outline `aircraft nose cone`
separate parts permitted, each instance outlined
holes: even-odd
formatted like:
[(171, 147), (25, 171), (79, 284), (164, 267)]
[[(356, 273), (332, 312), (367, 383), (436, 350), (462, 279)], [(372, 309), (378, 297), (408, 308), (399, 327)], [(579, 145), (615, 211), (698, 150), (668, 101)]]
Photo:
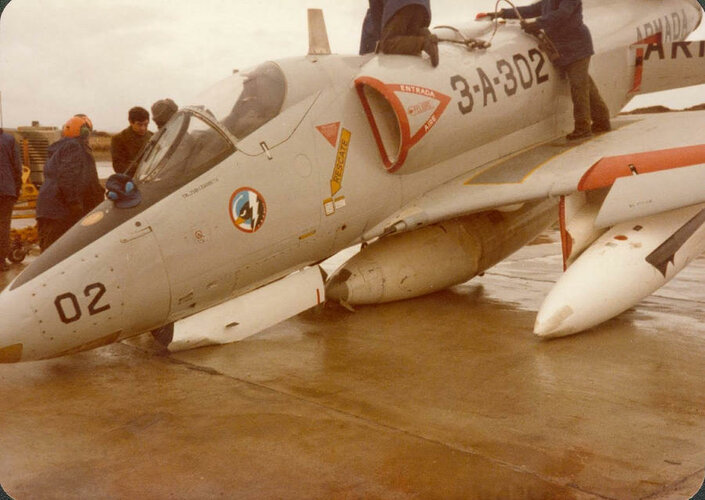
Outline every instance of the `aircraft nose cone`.
[(573, 309), (570, 305), (564, 304), (557, 306), (551, 305), (542, 307), (537, 316), (534, 327), (534, 334), (541, 337), (548, 338), (570, 335), (579, 331), (571, 323), (570, 318), (574, 313)]
[(537, 314), (534, 327), (534, 334), (540, 337), (547, 338), (561, 337), (575, 334), (589, 329), (609, 319), (619, 312), (613, 310), (609, 301), (604, 298), (610, 294), (605, 292), (601, 282), (590, 283), (584, 273), (572, 273), (572, 266), (547, 295)]

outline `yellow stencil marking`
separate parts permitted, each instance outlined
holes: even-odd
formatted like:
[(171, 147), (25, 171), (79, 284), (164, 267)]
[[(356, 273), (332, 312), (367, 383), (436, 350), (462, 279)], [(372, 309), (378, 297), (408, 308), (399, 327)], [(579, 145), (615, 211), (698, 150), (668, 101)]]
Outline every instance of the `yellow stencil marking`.
[(343, 127), (341, 134), (340, 142), (336, 156), (336, 161), (330, 182), (331, 192), (331, 197), (335, 195), (342, 187), (342, 183), (351, 136), (351, 132), (344, 128)]
[(303, 240), (303, 239), (307, 238), (316, 234), (316, 230), (313, 230), (309, 232), (301, 235), (299, 236), (299, 240)]

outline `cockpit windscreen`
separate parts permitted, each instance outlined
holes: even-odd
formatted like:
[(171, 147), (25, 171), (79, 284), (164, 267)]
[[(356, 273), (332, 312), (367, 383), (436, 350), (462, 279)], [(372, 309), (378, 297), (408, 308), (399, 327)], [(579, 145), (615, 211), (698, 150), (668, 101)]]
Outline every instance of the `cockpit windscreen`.
[(140, 160), (135, 177), (141, 183), (149, 183), (170, 180), (172, 184), (177, 184), (181, 185), (199, 175), (231, 154), (234, 149), (232, 144), (222, 133), (205, 121), (187, 109), (181, 111), (174, 116), (157, 135), (147, 147)]

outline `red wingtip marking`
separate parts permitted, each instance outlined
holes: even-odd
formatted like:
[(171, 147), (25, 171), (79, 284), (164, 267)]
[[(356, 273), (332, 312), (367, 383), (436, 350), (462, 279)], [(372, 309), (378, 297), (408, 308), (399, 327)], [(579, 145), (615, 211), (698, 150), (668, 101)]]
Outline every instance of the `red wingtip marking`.
[(617, 178), (633, 175), (630, 165), (634, 167), (636, 173), (641, 174), (705, 163), (705, 145), (698, 145), (685, 147), (660, 150), (626, 155), (607, 157), (601, 159), (588, 169), (581, 179), (578, 185), (578, 191), (585, 191), (603, 188), (612, 185)]

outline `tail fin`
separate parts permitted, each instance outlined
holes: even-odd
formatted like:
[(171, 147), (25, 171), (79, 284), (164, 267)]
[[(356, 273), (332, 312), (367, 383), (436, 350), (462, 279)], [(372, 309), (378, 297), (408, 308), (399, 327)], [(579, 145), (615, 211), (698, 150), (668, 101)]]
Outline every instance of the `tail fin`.
[(321, 9), (308, 9), (309, 50), (308, 55), (330, 55), (331, 53), (323, 13)]
[(643, 44), (634, 44), (631, 49), (631, 58), (635, 65), (633, 86), (631, 90), (632, 95), (685, 87), (693, 85), (705, 84), (705, 41), (687, 41), (683, 42)]

